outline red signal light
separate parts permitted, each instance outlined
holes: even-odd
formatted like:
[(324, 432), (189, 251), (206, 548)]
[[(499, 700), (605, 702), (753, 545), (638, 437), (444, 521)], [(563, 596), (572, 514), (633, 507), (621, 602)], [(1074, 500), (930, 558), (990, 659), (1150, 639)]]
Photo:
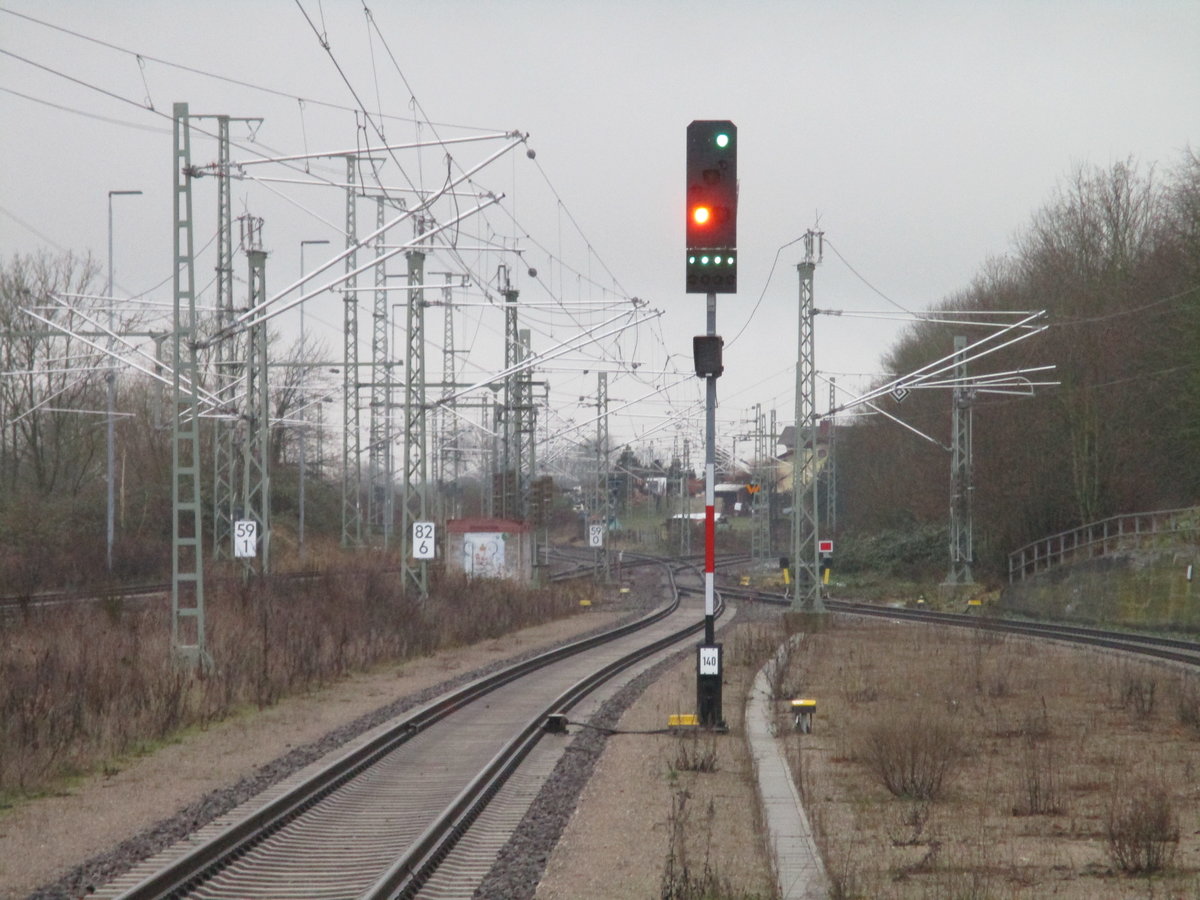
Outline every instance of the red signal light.
[(701, 226), (706, 225), (710, 222), (712, 215), (711, 208), (701, 205), (693, 208), (692, 215), (693, 224)]

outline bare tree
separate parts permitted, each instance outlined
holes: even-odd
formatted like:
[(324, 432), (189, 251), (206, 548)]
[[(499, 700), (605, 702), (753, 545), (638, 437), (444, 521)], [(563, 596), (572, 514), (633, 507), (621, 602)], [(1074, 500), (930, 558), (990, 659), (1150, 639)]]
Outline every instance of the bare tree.
[[(73, 335), (96, 329), (86, 323), (78, 311), (95, 314), (105, 301), (88, 293), (99, 279), (99, 266), (90, 256), (82, 258), (70, 253), (58, 256), (43, 253), (14, 257), (0, 269), (0, 350), (3, 354), (4, 374), (0, 381), (0, 406), (3, 410), (4, 478), (10, 492), (28, 488), (44, 496), (61, 490), (74, 496), (97, 471), (103, 439), (98, 412), (103, 409), (104, 354)], [(29, 309), (62, 327), (59, 331), (26, 314)], [(54, 300), (72, 295), (66, 307)]]

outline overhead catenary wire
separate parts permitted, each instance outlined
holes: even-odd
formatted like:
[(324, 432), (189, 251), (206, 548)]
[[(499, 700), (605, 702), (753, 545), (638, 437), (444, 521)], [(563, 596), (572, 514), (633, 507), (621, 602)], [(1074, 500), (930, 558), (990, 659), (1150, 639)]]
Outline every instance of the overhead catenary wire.
[[(616, 276), (596, 251), (594, 243), (586, 238), (576, 217), (566, 206), (562, 201), (561, 195), (550, 181), (546, 169), (539, 163), (537, 169), (541, 177), (551, 189), (561, 214), (581, 236), (586, 244), (587, 266), (570, 266), (566, 260), (557, 255), (546, 250), (545, 244), (529, 236), (531, 245), (546, 253), (558, 264), (561, 270), (567, 270), (585, 280), (603, 294), (612, 293), (614, 297), (620, 297), (624, 290)], [(640, 379), (646, 378), (645, 373), (639, 373), (636, 365), (632, 365), (637, 359), (638, 353), (636, 347), (631, 357), (624, 340), (617, 342), (616, 335), (611, 336), (612, 346), (608, 347), (599, 346), (604, 342), (599, 342), (589, 346), (589, 350), (601, 350), (600, 358), (609, 358), (629, 376)], [(555, 292), (548, 291), (568, 321), (585, 310), (585, 303), (581, 302), (574, 304), (567, 298), (563, 296), (561, 291)], [(528, 323), (537, 333), (552, 334), (559, 326), (559, 322), (551, 318), (542, 318), (531, 314), (528, 318)], [(122, 96), (118, 93), (100, 87), (100, 92), (113, 99), (131, 105), (138, 106), (139, 110), (145, 110), (158, 117), (166, 119), (172, 118), (165, 113), (154, 109), (147, 109), (134, 99)], [(596, 262), (611, 280), (612, 287), (603, 283), (590, 281), (588, 273)], [(92, 90), (98, 89), (96, 84), (85, 84), (78, 79), (63, 72), (59, 72), (51, 68), (42, 66), (47, 70)], [(248, 148), (240, 142), (234, 141), (233, 145), (254, 156), (266, 156), (260, 146)], [(199, 74), (220, 78), (224, 80), (243, 84), (257, 89), (261, 86), (251, 84), (200, 70), (194, 70)], [(282, 199), (299, 208), (307, 214), (314, 212), (290, 196), (277, 193)], [(665, 343), (662, 339), (661, 328), (657, 326), (651, 333), (659, 346), (665, 350)], [(278, 95), (305, 102), (317, 102), (307, 98), (297, 98), (295, 94), (287, 91), (278, 91)], [(418, 116), (414, 118), (398, 117), (390, 117), (391, 119), (412, 121), (418, 124), (429, 121)], [(144, 59), (152, 62), (172, 65), (167, 61), (145, 54), (139, 54)], [(213, 137), (210, 131), (193, 123), (196, 133)], [(132, 51), (128, 51), (115, 45), (110, 45), (112, 49), (127, 53), (136, 59), (139, 55)], [(351, 107), (335, 104), (321, 104), (340, 109), (350, 109)], [(371, 21), (371, 27), (378, 30), (378, 26), (368, 12), (368, 17)], [(325, 222), (326, 225), (337, 230), (341, 230), (332, 222)], [(323, 286), (312, 293), (315, 294), (328, 289), (328, 286)], [(324, 40), (328, 43), (328, 33), (322, 29)], [(450, 247), (447, 252), (454, 254), (456, 248)], [(373, 112), (373, 118), (380, 119), (378, 112)], [(509, 209), (502, 204), (501, 208), (507, 214)], [(485, 280), (477, 275), (473, 276), (480, 282)], [(432, 126), (439, 123), (429, 123), (431, 130), (436, 131)], [(423, 196), (427, 198), (432, 195), (426, 191)], [(526, 229), (520, 229), (521, 233), (528, 235)], [(605, 307), (601, 304), (597, 309), (602, 311)], [(453, 142), (455, 138), (450, 138), (445, 143)], [(668, 361), (672, 355), (666, 354)], [(394, 59), (389, 47), (389, 54)], [(626, 303), (632, 298), (625, 298)], [(96, 43), (105, 44), (102, 40)], [(368, 267), (376, 261), (372, 260)], [(3, 13), (9, 11), (0, 9)], [(31, 64), (38, 65), (29, 60)], [(70, 28), (65, 30), (70, 33)]]

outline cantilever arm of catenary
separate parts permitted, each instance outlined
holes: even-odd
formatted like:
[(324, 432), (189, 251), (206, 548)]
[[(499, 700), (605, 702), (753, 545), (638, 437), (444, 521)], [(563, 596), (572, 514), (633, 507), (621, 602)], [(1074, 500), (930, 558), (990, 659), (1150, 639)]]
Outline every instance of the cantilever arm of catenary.
[(1026, 331), (1009, 340), (979, 352), (980, 347), (1011, 331), (1028, 327), (1028, 323), (1044, 315), (1045, 310), (1030, 314), (1024, 319), (1004, 327), (967, 346), (964, 350), (953, 352), (918, 369), (906, 376), (899, 376), (886, 384), (872, 390), (862, 396), (843, 405), (840, 409), (847, 409), (859, 403), (874, 399), (889, 393), (898, 386), (910, 387), (952, 370), (960, 363), (971, 363), (991, 353), (1045, 330), (1045, 326)]
[[(372, 258), (362, 265), (270, 311), (267, 311), (301, 282), (296, 282), (273, 297), (239, 315), (228, 325), (199, 346), (206, 347), (232, 336), (245, 328), (260, 324), (372, 268), (398, 254), (417, 247), (423, 242), (447, 229), (455, 226), (465, 219), (503, 199), (503, 194), (492, 197), (407, 243), (397, 246), (386, 253)], [(361, 242), (354, 248), (349, 248), (322, 265), (314, 274), (324, 270), (342, 259), (361, 246)], [(402, 215), (393, 224), (402, 220)]]
[[(156, 368), (161, 369), (166, 375), (129, 361), (100, 344), (28, 309), (22, 309), (26, 314), (39, 321), (101, 353), (107, 355), (140, 372), (168, 386), (172, 385), (172, 379), (168, 376), (174, 371), (167, 363), (152, 359)], [(223, 405), (220, 399), (201, 387), (200, 396), (210, 410), (218, 409)], [(72, 311), (86, 322), (104, 332), (104, 327), (76, 309)], [(112, 335), (139, 354), (146, 355), (144, 351), (128, 342), (113, 331)], [(181, 381), (190, 391), (191, 387), (189, 379), (181, 372)]]
[(535, 354), (516, 364), (445, 397), (440, 398), (432, 403), (430, 407), (442, 407), (460, 397), (508, 377), (572, 351), (663, 315), (662, 310), (652, 310), (651, 312), (635, 320), (600, 334), (591, 335), (592, 332), (632, 313), (627, 312), (609, 319), (568, 339), (550, 350)]
[(935, 438), (922, 432), (918, 429), (894, 415), (893, 415), (870, 401), (863, 401), (863, 404), (910, 431), (922, 438), (949, 452), (954, 448), (942, 443)]
[[(555, 440), (598, 421), (606, 415), (614, 414), (644, 400), (662, 393), (664, 391), (677, 385), (693, 379), (695, 376), (688, 374), (673, 382), (660, 388), (656, 388), (648, 393), (610, 409), (603, 413), (578, 423), (574, 423), (567, 427), (546, 438), (545, 442)], [(666, 425), (684, 413), (677, 413), (665, 419)]]
[[(243, 168), (247, 166), (271, 163), (285, 163), (327, 158), (358, 156), (368, 156), (372, 154), (396, 151), (496, 140), (504, 138), (515, 138), (517, 143), (523, 143), (527, 137), (517, 132), (493, 132), (484, 134), (426, 141), (411, 142), (402, 144), (387, 144), (379, 146), (329, 151), (317, 151), (309, 153), (272, 157), (263, 157), (229, 162), (229, 169)], [(213, 164), (202, 168), (212, 168), (217, 164)], [(504, 153), (510, 146), (498, 152)]]
[[(207, 341), (205, 347), (224, 339), (241, 328), (263, 321), (296, 305), (362, 272), (370, 269), (379, 262), (413, 246), (403, 245), (351, 272), (346, 273), (315, 290), (298, 298), (269, 314), (263, 312), (307, 281), (334, 266), (361, 248), (369, 247), (370, 243), (382, 233), (420, 212), (429, 208), (432, 204), (485, 167), (524, 142), (525, 138), (521, 136), (476, 165), (464, 171), (456, 178), (449, 181), (422, 203), (411, 209), (406, 210), (389, 222), (358, 240), (354, 246), (345, 249), (259, 305), (243, 312), (231, 323)], [(503, 195), (493, 195), (486, 201), (421, 236), (426, 239), (503, 199)]]
[[(888, 394), (898, 386), (911, 387), (951, 370), (960, 363), (970, 363), (1012, 344), (1045, 330), (1045, 326), (1029, 329), (1029, 323), (1045, 315), (1044, 310), (1031, 314), (1019, 321), (1006, 326), (970, 345), (962, 351), (957, 351), (923, 366), (908, 375), (900, 376), (838, 407), (830, 412), (839, 412)], [(1003, 335), (1018, 329), (1027, 329), (1007, 341), (983, 350), (978, 349)]]
[(45, 397), (17, 416), (2, 423), (6, 426), (17, 423), (21, 421), (26, 417), (43, 408), (54, 399), (70, 390), (84, 381), (86, 374), (85, 373), (53, 393)]

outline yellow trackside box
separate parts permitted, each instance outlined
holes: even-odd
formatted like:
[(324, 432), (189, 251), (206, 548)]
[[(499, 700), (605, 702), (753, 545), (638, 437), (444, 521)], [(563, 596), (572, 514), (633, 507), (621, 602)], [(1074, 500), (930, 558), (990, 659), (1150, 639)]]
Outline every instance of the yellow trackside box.
[(698, 725), (698, 717), (694, 714), (671, 714), (668, 719), (668, 727), (674, 728), (681, 727), (694, 727)]

